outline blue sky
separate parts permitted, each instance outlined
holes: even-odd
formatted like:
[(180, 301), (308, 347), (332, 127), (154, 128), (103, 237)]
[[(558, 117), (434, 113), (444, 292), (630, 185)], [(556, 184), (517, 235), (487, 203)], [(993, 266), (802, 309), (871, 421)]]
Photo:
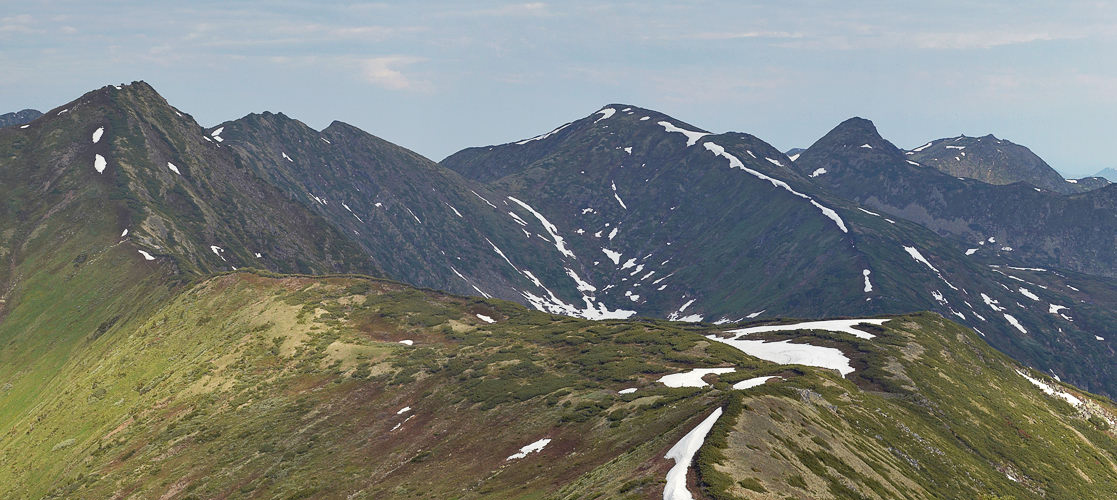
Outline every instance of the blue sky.
[(501, 143), (535, 135), (614, 102), (650, 107), (707, 130), (750, 132), (782, 149), (807, 146), (845, 118), (858, 115), (873, 120), (884, 137), (907, 149), (939, 137), (992, 134), (1028, 146), (1067, 176), (1083, 176), (1117, 164), (1108, 151), (1117, 130), (1117, 3), (1102, 1), (1009, 1), (961, 2), (858, 1), (486, 2), (429, 2), (194, 1), (188, 2), (51, 0), (36, 2), (0, 1), (0, 113), (24, 108), (51, 109), (103, 84), (147, 80), (171, 102), (208, 126), (255, 111), (281, 111), (319, 129), (339, 119), (437, 160), (463, 147)]

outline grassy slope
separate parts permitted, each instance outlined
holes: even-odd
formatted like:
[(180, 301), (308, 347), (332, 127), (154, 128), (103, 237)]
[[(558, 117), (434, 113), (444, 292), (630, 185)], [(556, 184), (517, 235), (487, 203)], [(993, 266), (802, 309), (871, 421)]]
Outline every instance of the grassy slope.
[[(1016, 372), (1019, 366), (984, 343), (971, 331), (926, 312), (890, 323), (871, 341), (863, 343), (870, 366), (885, 367), (879, 371), (863, 371), (852, 380), (871, 390), (860, 390), (836, 376), (796, 378), (745, 392), (739, 417), (725, 423), (723, 450), (708, 450), (711, 483), (721, 485), (719, 498), (984, 498), (1101, 498), (1117, 489), (1117, 440), (1109, 423), (1114, 420), (1114, 407), (1110, 401), (1093, 402), (1089, 410), (1078, 409), (1045, 394)], [(1068, 385), (1061, 389), (1080, 394)]]
[[(74, 351), (52, 383), (14, 420), (5, 419), (0, 451), (0, 496), (179, 498), (391, 498), (659, 498), (669, 462), (659, 457), (716, 405), (729, 408), (699, 459), (708, 492), (722, 498), (758, 496), (757, 487), (795, 498), (825, 497), (858, 498), (837, 484), (876, 496), (974, 498), (987, 492), (1029, 498), (1040, 488), (1051, 498), (1094, 497), (1117, 486), (1117, 440), (1063, 404), (1045, 396), (1012, 370), (1017, 366), (967, 332), (932, 315), (905, 316), (867, 342), (818, 332), (818, 341), (844, 348), (862, 369), (848, 381), (822, 370), (786, 368), (755, 360), (699, 336), (699, 327), (658, 322), (590, 322), (533, 312), (509, 303), (456, 297), (363, 278), (274, 278), (241, 273), (212, 277), (131, 321), (122, 321)], [(660, 375), (690, 366), (739, 366), (708, 389), (670, 389), (651, 382)], [(779, 373), (785, 380), (742, 393), (727, 386), (738, 378)], [(545, 437), (554, 439), (543, 451), (519, 460), (505, 461), (522, 446)], [(1007, 479), (998, 467), (1024, 479), (1021, 487)], [(640, 387), (636, 394), (617, 395), (624, 387)], [(496, 324), (484, 323), (476, 314), (494, 317)]]

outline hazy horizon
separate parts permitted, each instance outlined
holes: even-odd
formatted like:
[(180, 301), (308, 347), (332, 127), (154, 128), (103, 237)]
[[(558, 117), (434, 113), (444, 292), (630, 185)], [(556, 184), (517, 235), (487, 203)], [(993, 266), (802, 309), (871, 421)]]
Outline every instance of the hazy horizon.
[(811, 0), (767, 5), (757, 2), (598, 3), (436, 2), (422, 5), (383, 3), (327, 5), (294, 0), (280, 3), (202, 1), (181, 7), (126, 1), (95, 5), (72, 1), (8, 6), (0, 22), (1, 63), (8, 69), (0, 78), (0, 114), (31, 107), (45, 112), (100, 86), (143, 79), (206, 127), (262, 110), (282, 112), (319, 130), (338, 119), (438, 161), (461, 148), (509, 142), (533, 136), (617, 101), (653, 109), (714, 132), (737, 131), (753, 134), (782, 150), (809, 145), (842, 121), (855, 115), (873, 120), (884, 137), (903, 149), (940, 137), (993, 135), (1028, 147), (1067, 177), (1081, 177), (1115, 165), (1097, 145), (1110, 143), (1117, 109), (1117, 69), (1104, 63), (1117, 47), (1117, 11), (1111, 2), (1064, 2), (1047, 9), (1010, 2), (916, 4), (861, 1), (836, 5)]

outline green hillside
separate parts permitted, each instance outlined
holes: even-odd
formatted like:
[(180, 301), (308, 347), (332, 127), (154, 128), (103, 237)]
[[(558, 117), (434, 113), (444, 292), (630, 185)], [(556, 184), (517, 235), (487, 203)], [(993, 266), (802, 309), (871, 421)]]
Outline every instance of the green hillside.
[[(672, 445), (715, 408), (725, 409), (691, 469), (692, 482), (713, 498), (975, 498), (1098, 498), (1117, 487), (1117, 439), (1112, 428), (1117, 409), (1109, 402), (1054, 383), (1089, 403), (1077, 408), (1043, 393), (1015, 370), (1026, 370), (983, 344), (975, 334), (931, 314), (901, 316), (881, 327), (866, 327), (875, 337), (867, 341), (831, 331), (753, 334), (754, 338), (789, 339), (842, 349), (857, 370), (846, 378), (825, 369), (777, 365), (755, 359), (707, 337), (719, 331), (658, 321), (587, 321), (535, 312), (510, 303), (458, 297), (360, 277), (280, 277), (235, 273), (213, 277), (143, 307), (100, 331), (93, 326), (39, 393), (16, 402), (5, 392), (0, 462), (0, 497), (23, 498), (660, 498), (671, 461), (661, 458)], [(733, 367), (704, 388), (669, 388), (655, 382), (662, 375), (713, 366)], [(728, 384), (764, 374), (781, 377), (742, 392)], [(522, 446), (550, 438), (543, 450), (510, 459)]]

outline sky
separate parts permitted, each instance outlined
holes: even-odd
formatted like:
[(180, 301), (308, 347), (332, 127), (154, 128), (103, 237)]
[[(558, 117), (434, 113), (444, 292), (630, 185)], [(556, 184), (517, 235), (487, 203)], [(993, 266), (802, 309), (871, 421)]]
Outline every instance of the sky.
[(615, 102), (653, 109), (712, 132), (747, 131), (779, 148), (806, 147), (846, 118), (859, 116), (873, 120), (882, 136), (902, 148), (914, 148), (934, 138), (991, 134), (1027, 146), (1066, 176), (1080, 177), (1117, 164), (1109, 150), (1117, 129), (1117, 2), (1103, 1), (734, 1), (371, 2), (194, 0), (189, 2), (140, 1), (0, 0), (0, 113), (27, 108), (50, 110), (104, 85), (143, 80), (205, 127), (261, 111), (282, 112), (319, 130), (339, 119), (438, 161), (461, 148), (503, 143), (537, 135)]

